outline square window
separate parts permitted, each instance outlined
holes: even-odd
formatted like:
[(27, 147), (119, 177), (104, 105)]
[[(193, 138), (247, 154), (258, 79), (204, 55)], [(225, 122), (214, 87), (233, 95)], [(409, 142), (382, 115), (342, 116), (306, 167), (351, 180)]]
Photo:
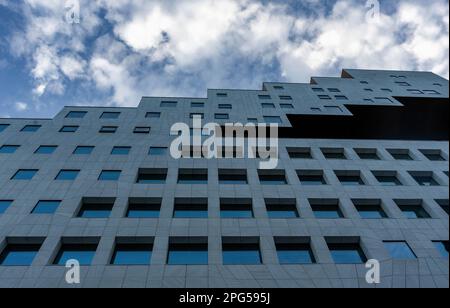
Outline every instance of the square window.
[(248, 184), (247, 175), (247, 171), (245, 170), (231, 169), (219, 169), (219, 184), (238, 185), (243, 185)]
[(297, 209), (296, 199), (265, 199), (266, 208), (268, 215), (269, 219), (286, 219), (299, 218), (300, 216)]
[(137, 182), (139, 184), (164, 184), (166, 180), (167, 176), (167, 169), (139, 169), (138, 173)]
[(412, 161), (413, 159), (411, 155), (409, 150), (405, 149), (389, 149), (387, 150), (395, 160), (399, 160)]
[(274, 109), (276, 108), (275, 104), (271, 103), (265, 103), (261, 104), (262, 108), (265, 109)]
[(165, 108), (173, 108), (177, 107), (177, 104), (179, 104), (175, 101), (162, 101), (160, 105), (160, 107)]
[(407, 219), (427, 219), (432, 217), (428, 214), (428, 213), (423, 207), (423, 201), (421, 200), (394, 200), (397, 205), (403, 213)]
[(40, 200), (35, 207), (32, 212), (32, 214), (54, 214), (57, 210), (61, 203), (61, 201), (48, 201)]
[(361, 177), (360, 171), (335, 171), (335, 173), (338, 179), (341, 183), (342, 185), (347, 186), (360, 186), (365, 185), (365, 183)]
[(367, 262), (367, 259), (359, 244), (357, 243), (346, 243), (346, 241), (334, 240), (328, 240), (327, 243), (331, 253), (332, 257), (336, 264), (363, 264)]
[(294, 105), (292, 104), (280, 104), (280, 107), (283, 109), (294, 109)]
[(120, 116), (120, 112), (106, 112), (102, 113), (102, 114), (100, 118), (103, 119), (118, 119)]
[(221, 109), (226, 109), (230, 110), (232, 109), (232, 105), (230, 104), (219, 104), (218, 108)]
[(145, 238), (141, 240), (137, 239), (130, 240), (126, 239), (117, 240), (111, 262), (112, 265), (132, 266), (135, 265), (150, 265), (151, 261), (153, 246), (153, 241), (150, 241), (150, 239)]
[(105, 170), (101, 172), (98, 178), (99, 181), (118, 181), (120, 177), (121, 173), (121, 171), (109, 171)]
[(289, 147), (287, 150), (288, 154), (291, 159), (313, 159), (311, 148), (296, 148)]
[(33, 262), (35, 257), (39, 251), (42, 245), (43, 241), (39, 240), (39, 243), (33, 244), (20, 244), (8, 243), (3, 251), (0, 256), (0, 266), (30, 266)]
[(317, 219), (338, 219), (345, 218), (340, 208), (339, 200), (333, 199), (310, 199), (309, 202), (314, 214)]
[(191, 102), (191, 108), (204, 108), (205, 104), (201, 102)]
[(116, 132), (118, 128), (117, 126), (103, 126), (100, 130), (99, 132), (102, 133), (111, 134), (116, 133)]
[(435, 201), (447, 214), (448, 216), (449, 212), (449, 199), (437, 199), (439, 200), (435, 200)]
[(35, 152), (35, 154), (39, 154), (48, 155), (53, 154), (57, 148), (57, 146), (40, 146)]
[(312, 264), (316, 263), (311, 247), (309, 238), (285, 237), (277, 237), (274, 239), (278, 257), (280, 264)]
[(286, 177), (285, 171), (283, 170), (258, 170), (258, 174), (260, 182), (263, 185), (287, 185), (288, 183)]
[(168, 149), (167, 147), (150, 147), (149, 151), (149, 155), (152, 156), (163, 156), (167, 155)]
[(322, 148), (321, 150), (323, 154), (326, 159), (341, 160), (346, 160), (347, 158), (345, 152), (346, 151), (342, 148)]
[(276, 116), (264, 116), (264, 120), (266, 123), (273, 124), (282, 124), (283, 122), (281, 118), (282, 117)]
[(198, 184), (208, 184), (208, 170), (206, 169), (180, 169), (178, 175), (178, 184), (191, 184), (189, 185)]
[(397, 172), (395, 171), (372, 171), (373, 174), (379, 183), (383, 186), (401, 186), (402, 184), (398, 178), (397, 176)]
[(262, 260), (260, 250), (259, 239), (253, 238), (223, 238), (222, 241), (223, 261), (224, 265), (257, 265), (262, 264)]
[(441, 150), (420, 150), (420, 151), (427, 159), (431, 161), (442, 162), (446, 161), (446, 159), (444, 158)]
[(252, 199), (246, 198), (241, 199), (225, 198), (220, 199), (220, 203), (221, 219), (249, 219), (253, 218), (253, 210)]
[(377, 149), (355, 149), (355, 151), (361, 160), (380, 160)]
[(9, 124), (0, 124), (0, 132), (3, 132), (6, 128), (10, 126)]
[(10, 179), (14, 180), (32, 180), (38, 171), (39, 170), (35, 170), (21, 169), (23, 170), (18, 170), (15, 175)]
[(208, 238), (199, 237), (197, 238), (170, 238), (169, 243), (168, 261), (167, 262), (168, 265), (208, 265)]
[(149, 127), (135, 127), (134, 131), (132, 131), (136, 134), (149, 134), (151, 130), (151, 128)]
[(324, 177), (323, 171), (319, 170), (297, 170), (297, 174), (302, 185), (311, 186), (323, 185), (327, 185), (327, 183)]
[(294, 99), (290, 96), (282, 95), (278, 97), (280, 98), (278, 99), (283, 100), (292, 100)]
[[(97, 250), (98, 244), (98, 239), (81, 239), (77, 241), (64, 239), (62, 240), (68, 243), (63, 243), (53, 263), (55, 265), (65, 266), (68, 260), (77, 260), (81, 266), (90, 266)], [(79, 243), (71, 243), (73, 242), (81, 242)]]
[(4, 146), (0, 147), (0, 154), (13, 154), (18, 150), (20, 146), (16, 145), (2, 145)]
[(159, 118), (161, 117), (161, 113), (159, 112), (147, 112), (146, 114), (146, 118)]
[(27, 125), (23, 127), (21, 131), (24, 132), (37, 132), (41, 127), (41, 125)]
[(79, 127), (80, 126), (63, 126), (60, 130), (59, 132), (69, 133), (73, 133), (77, 131)]
[(227, 114), (215, 114), (215, 119), (220, 120), (227, 120), (229, 119), (229, 115)]
[(116, 146), (112, 148), (111, 155), (129, 155), (130, 151), (131, 151), (131, 147), (125, 146)]
[(81, 202), (81, 206), (77, 216), (79, 218), (100, 219), (105, 218), (109, 218), (115, 202), (115, 198), (83, 198)]
[(433, 172), (409, 172), (409, 173), (420, 186), (440, 186), (440, 184), (435, 180)]
[(80, 119), (85, 117), (87, 113), (86, 111), (70, 111), (66, 116), (66, 118), (73, 118)]
[(159, 218), (162, 203), (162, 199), (158, 198), (130, 198), (128, 203), (128, 207), (126, 215), (127, 218), (138, 218), (142, 219), (149, 218)]
[(92, 146), (77, 146), (73, 153), (75, 155), (90, 155), (94, 149), (96, 147)]
[(417, 259), (416, 255), (414, 253), (406, 242), (402, 241), (394, 242), (396, 241), (385, 241), (384, 244), (390, 255), (392, 259), (399, 260), (413, 260)]
[(377, 200), (355, 199), (353, 200), (352, 200), (355, 207), (359, 213), (361, 218), (364, 219), (383, 219), (388, 218), (388, 217), (382, 207), (382, 203), (381, 200)]
[(261, 99), (266, 100), (270, 100), (271, 98), (271, 96), (269, 95), (258, 95), (258, 98)]
[(204, 218), (208, 218), (208, 200), (204, 198), (194, 198), (190, 199), (184, 198), (176, 198), (175, 201), (173, 218), (183, 218), (188, 219), (192, 218), (197, 219)]
[(0, 214), (4, 214), (11, 205), (12, 205), (13, 201), (14, 200), (0, 200)]
[(81, 170), (61, 170), (56, 177), (55, 180), (66, 181), (72, 181), (76, 180), (77, 177), (80, 171)]
[(442, 256), (443, 257), (448, 259), (449, 257), (449, 242), (447, 241), (436, 241), (434, 242), (433, 242), (436, 248)]

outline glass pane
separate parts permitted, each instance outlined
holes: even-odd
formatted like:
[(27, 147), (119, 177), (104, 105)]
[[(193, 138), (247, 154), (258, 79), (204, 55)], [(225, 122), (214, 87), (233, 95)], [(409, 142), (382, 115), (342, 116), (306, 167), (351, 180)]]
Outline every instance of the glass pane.
[(94, 148), (95, 147), (91, 147), (85, 146), (87, 147), (77, 147), (74, 152), (75, 155), (87, 155), (91, 154)]
[(37, 172), (36, 170), (19, 170), (15, 175), (13, 178), (15, 180), (30, 180), (34, 177)]
[(298, 214), (297, 211), (293, 210), (285, 210), (281, 211), (269, 210), (268, 213), (269, 218), (273, 219), (277, 219), (277, 218), (281, 219), (288, 218), (298, 218)]
[(55, 152), (53, 151), (55, 151), (57, 147), (55, 146), (41, 146), (41, 148), (40, 146), (36, 152), (36, 154), (51, 154)]
[(0, 200), (0, 214), (4, 214), (9, 207), (13, 202), (14, 201), (6, 200)]
[(280, 264), (311, 264), (315, 263), (314, 259), (310, 250), (305, 249), (301, 250), (297, 250), (293, 249), (294, 250), (278, 250), (277, 252)]
[(448, 241), (446, 242), (434, 242), (435, 246), (444, 258), (448, 258), (449, 256), (449, 243)]
[(109, 210), (98, 210), (90, 209), (86, 209), (81, 211), (79, 217), (82, 218), (109, 218), (110, 216), (111, 211)]
[(35, 214), (51, 214), (55, 213), (59, 206), (60, 205), (60, 201), (39, 201), (32, 213)]
[(130, 218), (159, 218), (160, 214), (160, 211), (158, 210), (146, 210), (142, 208), (141, 209), (135, 208), (134, 209), (130, 209), (127, 214), (127, 217)]
[(385, 246), (388, 251), (389, 251), (390, 255), (393, 259), (408, 260), (412, 259), (416, 259), (416, 257), (407, 243), (403, 242), (385, 242)]
[(118, 181), (120, 177), (121, 173), (120, 171), (102, 171), (99, 177), (99, 181)]
[(19, 146), (6, 145), (1, 147), (0, 148), (0, 154), (12, 154), (16, 152), (19, 147)]
[(168, 263), (170, 265), (207, 265), (208, 263), (208, 253), (205, 249), (205, 251), (196, 251), (188, 250), (184, 251), (180, 250), (178, 251), (171, 251), (169, 252)]
[(259, 250), (239, 250), (235, 251), (229, 250), (231, 251), (223, 251), (223, 261), (224, 265), (245, 265), (260, 264), (262, 263), (261, 256)]
[(208, 218), (208, 211), (206, 210), (175, 210), (174, 213), (174, 218)]
[(335, 249), (331, 251), (332, 256), (336, 264), (359, 264), (364, 263), (367, 261), (366, 260), (362, 253), (359, 249)]
[(40, 247), (41, 246), (35, 245), (11, 245), (5, 249), (1, 256), (0, 261), (1, 266), (27, 266), (31, 265)]
[(80, 171), (72, 171), (68, 170), (66, 171), (61, 171), (56, 178), (56, 180), (67, 180), (69, 181), (74, 180), (76, 179), (79, 172)]
[(95, 245), (85, 245), (81, 246), (73, 245), (64, 245), (55, 261), (55, 264), (65, 266), (68, 260), (76, 260), (83, 266), (90, 266), (95, 255), (97, 246)]
[(237, 218), (235, 219), (248, 218), (253, 218), (253, 212), (250, 210), (221, 210), (221, 218), (226, 219)]
[(144, 250), (132, 249), (134, 250), (120, 250), (120, 248), (116, 250), (116, 251), (111, 264), (118, 265), (149, 265), (151, 261), (152, 254), (151, 249), (147, 248)]
[(130, 152), (131, 148), (129, 147), (114, 147), (111, 153), (113, 155), (128, 155)]

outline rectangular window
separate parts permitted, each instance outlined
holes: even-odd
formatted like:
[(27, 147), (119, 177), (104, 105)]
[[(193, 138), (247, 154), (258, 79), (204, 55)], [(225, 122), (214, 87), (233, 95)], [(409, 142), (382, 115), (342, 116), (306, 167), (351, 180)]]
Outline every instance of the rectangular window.
[(121, 173), (121, 171), (111, 170), (103, 170), (100, 174), (98, 178), (98, 181), (118, 181), (120, 177)]
[(179, 102), (173, 101), (162, 101), (160, 105), (160, 107), (165, 108), (176, 108), (178, 103)]
[(407, 87), (412, 85), (407, 82), (395, 82), (397, 85)]
[(242, 238), (224, 237), (222, 240), (223, 262), (224, 265), (257, 265), (262, 264), (262, 259), (260, 249), (259, 238)]
[(378, 181), (382, 186), (402, 186), (402, 184), (398, 178), (397, 173), (396, 171), (372, 171), (373, 174)]
[(421, 186), (440, 186), (440, 185), (434, 177), (434, 176), (433, 172), (409, 172), (409, 173), (414, 180)]
[(0, 132), (2, 132), (11, 125), (8, 124), (0, 124)]
[(310, 238), (296, 237), (275, 237), (274, 239), (278, 257), (280, 264), (312, 264), (316, 263), (311, 247)]
[(0, 255), (0, 266), (31, 266), (33, 262), (43, 243), (43, 239), (34, 238), (32, 239), (26, 239), (26, 244), (18, 240), (7, 239), (7, 244), (6, 246)]
[(76, 180), (77, 177), (80, 171), (81, 170), (61, 170), (56, 177), (55, 180), (64, 181), (72, 181)]
[(166, 147), (150, 147), (149, 151), (149, 155), (152, 156), (166, 156), (168, 151), (168, 148)]
[(258, 98), (261, 99), (266, 100), (270, 100), (271, 98), (271, 96), (269, 95), (258, 95)]
[(275, 104), (271, 103), (265, 103), (261, 104), (262, 108), (265, 109), (274, 109), (276, 108)]
[(66, 116), (66, 118), (71, 118), (80, 119), (85, 117), (87, 113), (86, 111), (70, 111)]
[(359, 213), (361, 218), (364, 219), (382, 219), (389, 218), (383, 209), (382, 205), (382, 201), (378, 199), (377, 200), (367, 199), (352, 199), (353, 203), (355, 207)]
[(258, 170), (258, 174), (260, 182), (263, 185), (287, 185), (288, 183), (286, 177), (285, 171), (283, 170)]
[(342, 185), (347, 186), (361, 186), (366, 185), (364, 181), (361, 177), (361, 172), (359, 171), (335, 171), (335, 173)]
[(316, 87), (312, 88), (313, 92), (320, 93), (326, 92), (325, 91), (323, 88), (319, 88)]
[(282, 117), (276, 116), (264, 116), (264, 121), (269, 124), (283, 124), (283, 122), (281, 118)]
[(237, 199), (229, 198), (220, 198), (220, 203), (221, 219), (249, 219), (253, 218), (253, 210), (252, 199), (246, 198)]
[(178, 184), (191, 184), (189, 185), (198, 184), (208, 184), (208, 170), (206, 169), (180, 169), (178, 175)]
[(282, 100), (292, 100), (294, 99), (290, 96), (284, 95), (279, 96), (279, 99)]
[(93, 146), (77, 146), (73, 153), (75, 155), (90, 155), (93, 151), (95, 147)]
[(161, 117), (161, 113), (159, 112), (147, 112), (146, 114), (146, 118), (159, 118)]
[(12, 205), (13, 201), (14, 200), (0, 200), (0, 215), (5, 213), (10, 206)]
[(136, 134), (149, 134), (151, 130), (151, 128), (149, 127), (135, 127), (133, 133)]
[(103, 112), (100, 118), (103, 119), (117, 119), (119, 118), (121, 113), (119, 112)]
[(318, 98), (321, 100), (330, 100), (332, 99), (331, 96), (327, 95), (318, 95)]
[(68, 133), (75, 133), (79, 128), (79, 126), (63, 126), (60, 130), (59, 132)]
[(326, 159), (339, 160), (345, 160), (347, 159), (345, 151), (345, 149), (341, 148), (322, 148), (321, 150), (323, 154)]
[(435, 241), (433, 242), (436, 248), (442, 256), (444, 258), (449, 258), (449, 241)]
[(208, 218), (208, 200), (205, 198), (176, 198), (175, 201), (173, 218), (183, 218), (187, 219), (192, 218), (198, 219), (203, 218)]
[(449, 199), (438, 199), (434, 201), (443, 209), (441, 210), (444, 210), (447, 214), (448, 216), (449, 212)]
[(397, 260), (413, 260), (417, 259), (416, 255), (414, 253), (411, 249), (409, 245), (404, 241), (384, 241), (385, 248), (387, 249), (392, 259)]
[(328, 88), (328, 91), (332, 93), (340, 93), (341, 91), (337, 88)]
[(20, 169), (22, 170), (18, 170), (15, 175), (10, 179), (12, 180), (32, 180), (36, 174), (37, 174), (38, 170), (26, 169)]
[(441, 150), (420, 150), (420, 151), (427, 159), (431, 161), (442, 162), (446, 161)]
[(41, 125), (27, 125), (23, 127), (21, 131), (24, 132), (37, 132), (41, 127)]
[(297, 204), (295, 199), (265, 199), (266, 208), (268, 215), (269, 219), (286, 219), (299, 218), (300, 216), (297, 209)]
[(327, 238), (326, 241), (331, 253), (332, 257), (336, 264), (363, 264), (367, 262), (367, 258), (362, 250), (358, 240), (354, 239), (338, 238)]
[(313, 159), (311, 148), (297, 148), (289, 147), (288, 149), (287, 147), (288, 154), (291, 159)]
[(142, 218), (140, 219), (149, 218), (159, 218), (162, 202), (162, 198), (130, 198), (128, 202), (128, 207), (126, 215), (127, 218)]
[(228, 97), (228, 94), (226, 93), (217, 93), (216, 96), (221, 98)]
[(131, 266), (136, 265), (150, 265), (151, 261), (153, 246), (153, 238), (117, 238), (116, 242), (113, 255), (110, 263), (113, 265)]
[(423, 201), (421, 200), (402, 200), (398, 199), (400, 200), (394, 200), (397, 205), (403, 213), (407, 219), (427, 219), (432, 217), (428, 214), (428, 213), (423, 207)]
[(166, 180), (167, 176), (167, 169), (139, 169), (138, 173), (137, 182), (139, 184), (164, 184)]
[(227, 114), (215, 114), (215, 119), (220, 120), (227, 120), (229, 119), (229, 115)]
[(131, 147), (125, 146), (116, 146), (112, 148), (111, 155), (129, 155), (130, 151), (131, 151)]
[(40, 200), (35, 207), (32, 212), (32, 214), (54, 214), (57, 210), (61, 203), (61, 201), (50, 201)]
[(238, 185), (243, 185), (248, 184), (247, 176), (247, 172), (246, 170), (236, 169), (219, 169), (219, 184)]
[(323, 185), (327, 185), (327, 183), (324, 177), (324, 174), (322, 170), (297, 170), (297, 174), (302, 185), (311, 186)]
[(232, 109), (232, 105), (230, 104), (219, 104), (219, 109), (227, 110), (231, 110)]
[(365, 149), (359, 148), (361, 149), (354, 149), (359, 158), (363, 160), (380, 160), (377, 149)]
[(16, 145), (2, 145), (4, 146), (0, 147), (0, 154), (13, 154), (18, 150), (20, 146)]
[(283, 109), (294, 109), (294, 105), (292, 104), (280, 104), (280, 107)]
[(340, 208), (339, 200), (335, 199), (309, 199), (310, 205), (314, 214), (317, 219), (338, 219), (345, 218)]
[(348, 100), (348, 98), (346, 96), (342, 95), (336, 95), (335, 98), (337, 100)]
[(191, 102), (191, 108), (204, 108), (205, 104), (201, 102)]
[(409, 150), (405, 149), (389, 149), (387, 150), (390, 154), (395, 160), (399, 160), (412, 161), (413, 159), (411, 155)]
[(272, 87), (276, 90), (284, 90), (284, 87), (280, 85), (276, 85)]
[(54, 265), (65, 266), (68, 260), (77, 260), (81, 266), (90, 266), (93, 260), (97, 250), (99, 239), (97, 238), (82, 238), (78, 239), (72, 238), (63, 238), (61, 246), (57, 255), (53, 263)]
[(45, 145), (41, 146), (33, 153), (37, 154), (48, 155), (52, 154), (56, 151), (57, 147), (58, 146), (43, 146)]
[(81, 206), (77, 216), (79, 218), (99, 219), (104, 218), (109, 218), (115, 202), (115, 198), (83, 198), (81, 202)]
[(208, 237), (193, 237), (189, 238), (179, 237), (173, 237), (169, 239), (168, 265), (208, 265)]
[(105, 126), (101, 127), (101, 128), (99, 132), (102, 133), (108, 134), (112, 134), (116, 133), (116, 132), (118, 128), (117, 126)]

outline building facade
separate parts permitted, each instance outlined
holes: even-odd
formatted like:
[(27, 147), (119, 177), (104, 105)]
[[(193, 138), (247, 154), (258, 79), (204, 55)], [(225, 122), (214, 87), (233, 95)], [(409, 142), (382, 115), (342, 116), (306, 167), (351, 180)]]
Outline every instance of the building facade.
[[(449, 231), (448, 209), (449, 205), (448, 81), (431, 73), (419, 72), (344, 70), (340, 78), (312, 78), (310, 84), (266, 83), (261, 91), (237, 90), (208, 90), (208, 98), (168, 98), (144, 97), (137, 108), (67, 107), (52, 119), (0, 119), (0, 287), (67, 287), (228, 288), (411, 287), (449, 287), (448, 249)], [(205, 123), (279, 123), (279, 161), (276, 169), (261, 170), (258, 159), (239, 159), (171, 158), (170, 146), (175, 137), (170, 134), (171, 125), (178, 122), (190, 124), (194, 115), (200, 115)], [(81, 263), (80, 284), (70, 284), (66, 277), (66, 261), (74, 259)], [(368, 259), (380, 263), (380, 284), (369, 284), (366, 279)]]

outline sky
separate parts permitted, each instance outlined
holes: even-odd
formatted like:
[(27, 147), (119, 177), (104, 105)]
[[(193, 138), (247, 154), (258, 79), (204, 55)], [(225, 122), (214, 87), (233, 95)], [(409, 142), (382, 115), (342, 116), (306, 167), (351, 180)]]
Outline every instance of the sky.
[(170, 96), (205, 97), (207, 88), (260, 89), (263, 82), (309, 82), (311, 76), (339, 76), (342, 68), (412, 70), (430, 71), (449, 79), (449, 0), (173, 0), (0, 0), (0, 118), (15, 117), (51, 118), (64, 106), (137, 106), (142, 96)]

